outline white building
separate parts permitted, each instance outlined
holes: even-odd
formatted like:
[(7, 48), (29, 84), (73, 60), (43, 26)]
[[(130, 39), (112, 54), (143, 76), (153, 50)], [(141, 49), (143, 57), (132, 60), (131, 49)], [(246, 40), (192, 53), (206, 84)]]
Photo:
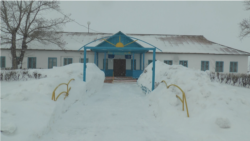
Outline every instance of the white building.
[[(169, 64), (180, 64), (190, 68), (202, 70), (208, 70), (216, 72), (235, 73), (247, 73), (248, 67), (248, 57), (250, 53), (239, 50), (216, 43), (208, 40), (204, 37), (200, 35), (178, 35), (156, 34), (126, 34), (126, 36), (138, 38), (143, 41), (137, 41), (135, 42), (143, 47), (149, 47), (145, 42), (150, 43), (161, 50), (156, 50), (156, 60), (164, 61)], [(63, 50), (52, 44), (45, 45), (35, 41), (28, 44), (28, 49), (27, 49), (22, 63), (24, 68), (52, 68), (52, 66), (61, 66), (73, 63), (83, 62), (83, 50), (78, 51), (82, 46), (91, 42), (97, 39), (109, 36), (113, 36), (113, 34), (105, 33), (96, 33), (74, 32), (58, 32), (57, 34), (62, 35), (63, 40), (67, 42)], [(131, 59), (126, 59), (124, 54), (116, 54), (115, 52), (114, 58), (110, 59), (107, 53), (107, 61), (106, 76), (113, 76), (114, 67), (115, 67), (122, 62), (113, 63), (118, 59), (124, 60), (124, 70), (125, 76), (131, 76)], [(1, 48), (1, 68), (11, 68), (11, 58), (10, 45), (3, 45)], [(143, 70), (143, 66), (140, 62), (140, 54), (135, 54), (135, 70)], [(104, 69), (104, 53), (99, 53), (98, 62), (98, 66), (100, 69)], [(152, 60), (152, 52), (146, 52), (144, 66), (145, 68)], [(94, 62), (94, 52), (88, 49), (86, 58), (88, 62)], [(100, 45), (105, 40), (99, 40), (89, 45), (94, 46)], [(20, 54), (21, 44), (17, 44), (17, 56)], [(113, 40), (109, 42), (116, 44)], [(116, 34), (123, 34), (121, 31)], [(109, 41), (109, 37), (105, 39)]]

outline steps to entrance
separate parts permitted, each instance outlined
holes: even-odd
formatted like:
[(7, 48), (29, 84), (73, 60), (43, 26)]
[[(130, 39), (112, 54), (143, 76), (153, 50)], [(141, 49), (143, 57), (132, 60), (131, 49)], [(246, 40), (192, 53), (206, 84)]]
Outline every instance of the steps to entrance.
[(133, 79), (135, 80), (128, 80), (124, 79), (126, 80), (114, 80), (113, 83), (120, 83), (133, 82), (137, 82), (137, 80)]
[(105, 79), (104, 83), (124, 83), (133, 82), (137, 82), (137, 79), (135, 79), (131, 77), (105, 77)]

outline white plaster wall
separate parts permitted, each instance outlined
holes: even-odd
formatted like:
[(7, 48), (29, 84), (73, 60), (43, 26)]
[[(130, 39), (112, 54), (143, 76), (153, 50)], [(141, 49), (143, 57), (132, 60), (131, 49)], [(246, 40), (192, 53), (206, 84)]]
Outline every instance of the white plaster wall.
[[(218, 61), (223, 61), (224, 63), (224, 72), (227, 73), (229, 72), (230, 63), (231, 61), (238, 62), (238, 73), (247, 73), (248, 56), (244, 56), (228, 55), (212, 55), (194, 54), (161, 54), (157, 53), (156, 56), (156, 60), (164, 61), (165, 60), (173, 60), (173, 64), (178, 65), (180, 60), (187, 60), (188, 62), (188, 68), (191, 68), (201, 70), (201, 61), (209, 61), (209, 70), (214, 72), (215, 70), (215, 62)], [(148, 60), (152, 60), (153, 54), (151, 53), (146, 53), (145, 56), (145, 68), (148, 64)]]
[[(173, 64), (179, 64), (179, 60), (187, 60), (188, 62), (188, 68), (191, 68), (201, 70), (201, 61), (209, 61), (209, 67), (210, 71), (215, 71), (215, 62), (218, 61), (223, 61), (224, 63), (224, 72), (228, 73), (229, 71), (230, 61), (237, 61), (238, 63), (238, 73), (247, 73), (248, 67), (248, 56), (225, 55), (218, 55), (184, 54), (163, 54), (157, 53), (156, 56), (156, 60), (164, 61), (165, 60), (173, 60)], [(67, 52), (61, 51), (26, 51), (26, 53), (23, 62), (23, 68), (27, 68), (27, 58), (30, 57), (36, 57), (37, 61), (37, 68), (48, 68), (48, 58), (51, 57), (56, 57), (57, 59), (57, 66), (62, 66), (63, 64), (63, 58), (73, 58), (73, 63), (78, 63), (81, 57), (82, 59), (83, 55), (83, 52), (71, 51), (65, 51)], [(10, 68), (11, 66), (11, 57), (10, 50), (1, 50), (1, 56), (5, 56), (6, 60), (6, 68)], [(103, 70), (103, 65), (104, 53), (99, 53), (98, 62), (98, 67)], [(152, 60), (153, 54), (151, 53), (146, 53), (145, 56), (145, 63), (144, 67), (148, 66), (148, 60)], [(136, 64), (136, 70), (140, 70), (140, 56), (139, 54), (135, 54)], [(90, 63), (94, 63), (94, 52), (87, 52), (87, 56), (86, 56), (89, 60)], [(129, 70), (131, 69), (131, 59), (126, 59), (126, 69)], [(113, 59), (108, 59), (108, 69), (113, 69)], [(125, 59), (125, 55), (115, 55), (115, 59)], [(17, 52), (18, 55), (21, 52)], [(108, 58), (108, 55), (105, 57)]]
[[(48, 58), (50, 57), (57, 58), (57, 66), (63, 66), (63, 58), (71, 58), (73, 59), (73, 63), (78, 63), (80, 62), (80, 58), (83, 58), (83, 56), (82, 52), (72, 51), (34, 51), (28, 51), (30, 50), (26, 51), (23, 61), (23, 68), (27, 68), (27, 65), (28, 57), (36, 57), (36, 68), (48, 69)], [(1, 56), (5, 56), (6, 58), (6, 68), (11, 68), (12, 64), (11, 61), (11, 55), (10, 50), (1, 50)], [(88, 60), (94, 60), (94, 53), (92, 52), (88, 52), (86, 57), (90, 59)], [(17, 51), (17, 55), (19, 55), (21, 51)]]

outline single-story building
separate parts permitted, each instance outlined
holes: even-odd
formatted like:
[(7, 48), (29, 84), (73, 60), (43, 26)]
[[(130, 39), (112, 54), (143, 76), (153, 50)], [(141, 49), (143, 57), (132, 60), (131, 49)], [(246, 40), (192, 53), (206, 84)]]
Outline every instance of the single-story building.
[[(117, 48), (121, 47), (136, 47), (147, 48), (151, 45), (157, 48), (155, 59), (162, 61), (170, 65), (174, 64), (179, 65), (179, 64), (187, 67), (204, 71), (208, 70), (216, 72), (235, 73), (247, 73), (248, 67), (248, 57), (250, 53), (222, 45), (208, 40), (203, 35), (179, 35), (157, 34), (126, 34), (119, 32), (115, 34), (105, 33), (68, 32), (56, 32), (55, 34), (62, 36), (62, 39), (67, 43), (63, 49), (60, 48), (53, 44), (44, 44), (34, 41), (29, 43), (22, 64), (23, 68), (27, 68), (31, 69), (38, 68), (46, 69), (51, 68), (54, 66), (62, 66), (73, 63), (83, 62), (83, 50), (78, 49), (87, 44), (91, 45), (93, 47), (100, 47), (104, 45)], [(96, 50), (87, 49), (86, 60), (88, 62), (96, 63), (100, 69), (105, 70), (105, 76), (113, 76), (115, 70), (115, 76), (133, 76), (133, 70), (143, 70), (146, 66), (152, 62), (153, 55), (152, 51), (134, 53), (130, 52), (111, 52), (107, 50), (98, 53), (98, 57), (95, 57)], [(11, 58), (10, 45), (6, 44), (1, 46), (1, 68), (11, 68)], [(21, 43), (17, 42), (17, 57), (20, 53), (21, 47)], [(132, 61), (133, 55), (134, 57), (134, 63)]]

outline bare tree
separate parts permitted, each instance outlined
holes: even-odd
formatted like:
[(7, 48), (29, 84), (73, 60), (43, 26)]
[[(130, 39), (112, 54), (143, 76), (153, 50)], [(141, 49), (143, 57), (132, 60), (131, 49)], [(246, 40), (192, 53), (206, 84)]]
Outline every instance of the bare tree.
[(17, 33), (21, 25), (22, 20), (26, 13), (26, 7), (25, 7), (23, 2), (21, 1), (11, 1), (5, 2), (7, 1), (1, 1), (1, 8), (0, 6), (1, 12), (1, 44), (6, 43), (12, 44), (11, 45), (10, 50), (11, 48), (12, 61), (12, 65), (13, 69), (16, 69), (16, 47)]
[(41, 13), (45, 11), (49, 11), (53, 10), (60, 11), (59, 1), (31, 1), (27, 3), (29, 4), (29, 8), (26, 15), (25, 14), (25, 19), (23, 23), (20, 28), (20, 29), (18, 33), (23, 37), (22, 42), (22, 48), (18, 63), (22, 62), (25, 52), (28, 47), (27, 44), (34, 40), (44, 44), (52, 43), (56, 45), (62, 49), (66, 43), (66, 42), (61, 39), (61, 35), (56, 33), (56, 31), (60, 30), (61, 25), (71, 21), (65, 14), (63, 18), (55, 18), (50, 20), (46, 19), (42, 16), (39, 16), (39, 13)]
[[(45, 15), (44, 12), (59, 11), (60, 13), (60, 9), (59, 2), (57, 1), (22, 1), (23, 5), (25, 8), (24, 16), (23, 16), (16, 34), (20, 36), (20, 39), (17, 39), (22, 41), (22, 47), (20, 55), (18, 60), (16, 60), (16, 53), (12, 57), (12, 67), (13, 69), (17, 68), (17, 65), (21, 63), (22, 66), (22, 64), (23, 58), (28, 47), (28, 45), (26, 45), (34, 40), (44, 44), (52, 43), (63, 49), (65, 42), (61, 39), (61, 35), (56, 33), (56, 31), (60, 30), (62, 25), (66, 23), (71, 21), (66, 14), (64, 17), (60, 18), (46, 19), (44, 15)], [(1, 36), (1, 38), (4, 37), (6, 42), (2, 42), (4, 43), (8, 43), (8, 34), (5, 35)], [(4, 29), (7, 26), (3, 26)], [(6, 2), (4, 3), (8, 3), (10, 2)], [(16, 49), (15, 51), (12, 52), (16, 52)]]
[[(250, 36), (250, 16), (249, 19), (243, 19), (243, 20), (240, 24), (240, 30), (241, 28), (240, 35), (239, 37), (242, 39), (248, 36), (249, 34)], [(244, 1), (244, 5), (246, 6), (246, 10), (250, 10), (250, 0), (246, 0), (248, 1)]]

